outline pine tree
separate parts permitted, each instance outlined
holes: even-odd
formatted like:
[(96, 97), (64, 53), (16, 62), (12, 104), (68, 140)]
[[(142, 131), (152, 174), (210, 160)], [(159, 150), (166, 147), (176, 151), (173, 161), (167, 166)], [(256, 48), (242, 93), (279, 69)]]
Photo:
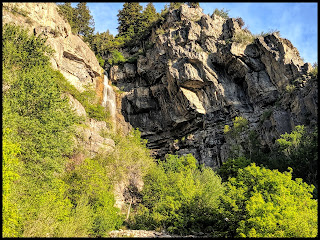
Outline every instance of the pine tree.
[(117, 28), (119, 32), (118, 36), (120, 36), (132, 38), (134, 34), (138, 32), (139, 30), (142, 18), (142, 14), (141, 12), (143, 8), (142, 7), (139, 3), (140, 2), (128, 2), (124, 3), (122, 10), (119, 10), (118, 17), (119, 26)]
[(77, 27), (75, 21), (75, 11), (73, 7), (71, 6), (71, 2), (65, 2), (64, 4), (60, 4), (58, 5), (59, 9), (59, 11), (63, 16), (65, 20), (67, 20), (70, 25), (73, 32), (76, 33), (77, 33)]
[(143, 17), (145, 21), (149, 24), (156, 20), (157, 19), (159, 14), (157, 13), (155, 8), (152, 2), (150, 2), (150, 4), (149, 2), (143, 12)]
[(91, 14), (89, 8), (88, 10), (87, 3), (85, 2), (79, 2), (77, 5), (76, 9), (75, 7), (75, 16), (74, 18), (76, 22), (77, 27), (78, 25), (77, 33), (85, 37), (85, 40), (87, 40), (91, 39), (94, 31), (94, 20)]
[(180, 7), (181, 5), (185, 3), (186, 2), (170, 2), (169, 10), (170, 9), (171, 10), (172, 9), (176, 9)]
[(159, 15), (156, 11), (155, 7), (154, 6), (152, 2), (148, 3), (146, 7), (142, 13), (142, 17), (139, 26), (138, 33), (142, 33), (145, 30), (150, 26), (152, 22), (156, 21), (159, 17)]

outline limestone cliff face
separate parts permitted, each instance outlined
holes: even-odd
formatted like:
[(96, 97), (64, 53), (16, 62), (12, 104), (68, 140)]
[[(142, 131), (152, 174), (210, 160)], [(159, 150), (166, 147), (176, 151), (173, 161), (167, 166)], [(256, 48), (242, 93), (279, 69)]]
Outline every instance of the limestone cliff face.
[(48, 37), (47, 42), (55, 51), (51, 61), (54, 68), (59, 70), (66, 78), (71, 83), (80, 91), (83, 91), (85, 86), (90, 84), (96, 86), (98, 81), (103, 81), (103, 70), (100, 66), (94, 54), (88, 46), (82, 40), (79, 36), (72, 34), (70, 25), (59, 15), (57, 5), (54, 3), (13, 3), (3, 3), (3, 17), (2, 15), (3, 24), (11, 22), (25, 27), (30, 30), (30, 32), (36, 35), (42, 34), (47, 37)]
[[(261, 142), (269, 148), (282, 133), (289, 132), (298, 124), (311, 125), (317, 123), (317, 81), (308, 74), (311, 68), (310, 64), (304, 63), (295, 47), (286, 39), (279, 37), (276, 33), (259, 37), (250, 43), (239, 43), (233, 40), (240, 35), (251, 36), (246, 30), (242, 30), (237, 20), (232, 18), (224, 19), (215, 15), (211, 17), (202, 13), (202, 8), (190, 8), (183, 4), (179, 9), (171, 10), (161, 25), (154, 28), (148, 41), (153, 45), (145, 50), (145, 55), (139, 55), (136, 64), (125, 64), (111, 67), (109, 74), (110, 80), (121, 89), (125, 91), (122, 95), (122, 112), (126, 120), (142, 131), (142, 136), (148, 139), (148, 146), (153, 149), (157, 156), (162, 157), (167, 153), (183, 154), (192, 153), (200, 162), (212, 167), (218, 167), (228, 158), (229, 144), (223, 133), (224, 124), (232, 125), (232, 119), (237, 116), (245, 117), (249, 122), (249, 128), (257, 131)], [(138, 51), (137, 47), (133, 49), (124, 49), (123, 52), (128, 56)], [(290, 92), (288, 86), (295, 84), (295, 88)], [(264, 118), (266, 112), (269, 112), (268, 118)], [(242, 147), (246, 150), (246, 142)]]
[[(14, 23), (23, 27), (29, 30), (31, 34), (37, 35), (42, 34), (47, 37), (46, 43), (52, 47), (55, 52), (51, 59), (52, 66), (63, 74), (67, 80), (81, 92), (88, 86), (95, 89), (100, 103), (108, 99), (103, 99), (104, 85), (104, 71), (100, 66), (93, 51), (89, 47), (79, 36), (72, 34), (70, 25), (59, 15), (56, 3), (9, 3), (3, 3), (2, 15), (3, 24), (8, 23)], [(72, 107), (78, 115), (83, 117), (85, 125), (77, 127), (77, 138), (75, 141), (78, 147), (85, 150), (81, 154), (76, 152), (73, 158), (78, 164), (87, 156), (93, 156), (99, 152), (104, 151), (112, 151), (115, 145), (112, 139), (105, 138), (101, 136), (101, 132), (110, 131), (110, 129), (104, 121), (97, 121), (88, 117), (84, 107), (71, 94), (66, 94)], [(111, 94), (109, 88), (109, 95)]]

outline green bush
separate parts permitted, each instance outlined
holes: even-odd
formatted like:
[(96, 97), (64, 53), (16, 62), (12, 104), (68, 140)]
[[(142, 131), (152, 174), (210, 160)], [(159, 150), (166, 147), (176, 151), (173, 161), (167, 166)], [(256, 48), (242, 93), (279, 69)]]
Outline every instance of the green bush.
[(313, 68), (310, 73), (313, 77), (317, 77), (318, 75), (318, 63), (314, 63), (313, 66)]
[(4, 24), (2, 31), (2, 56), (3, 66), (10, 68), (14, 66), (16, 69), (20, 69), (22, 70), (27, 69), (33, 66), (44, 66), (48, 65), (49, 60), (49, 56), (54, 52), (49, 46), (45, 44), (46, 40), (42, 35), (38, 36), (28, 35), (28, 31), (22, 28), (12, 24)]
[(11, 129), (6, 135), (8, 150), (10, 149), (10, 142), (15, 145), (19, 145), (20, 151), (18, 158), (19, 164), (13, 171), (21, 177), (12, 183), (9, 202), (13, 202), (11, 213), (4, 218), (4, 226), (10, 225), (11, 230), (6, 229), (7, 236), (26, 237), (57, 236), (59, 227), (64, 225), (71, 210), (70, 202), (65, 196), (65, 185), (59, 178), (64, 171), (65, 157), (72, 152), (73, 126), (77, 119), (71, 110), (67, 100), (61, 98), (61, 92), (56, 81), (56, 75), (50, 66), (48, 53), (52, 52), (41, 37), (29, 36), (25, 30), (13, 25), (5, 25), (3, 29), (3, 81), (9, 87), (3, 96), (3, 129)]
[(106, 109), (102, 106), (98, 104), (94, 105), (89, 105), (87, 108), (87, 112), (90, 118), (92, 118), (96, 119), (100, 121), (103, 121), (107, 119), (108, 115)]
[(3, 150), (2, 155), (2, 213), (3, 229), (2, 231), (3, 237), (18, 237), (19, 224), (20, 218), (18, 211), (18, 206), (15, 200), (12, 192), (15, 186), (15, 182), (19, 179), (18, 169), (18, 165), (21, 164), (16, 156), (21, 152), (19, 146), (7, 139), (7, 132), (11, 130), (5, 128), (2, 143)]
[(220, 10), (216, 8), (213, 13), (214, 14), (226, 19), (229, 18), (228, 14), (229, 10), (224, 10), (224, 8), (220, 9)]
[(221, 180), (210, 168), (202, 167), (201, 172), (196, 163), (196, 159), (190, 154), (185, 156), (180, 157), (173, 155), (168, 155), (165, 162), (159, 162), (159, 166), (151, 169), (144, 179), (143, 200), (136, 213), (133, 225), (135, 228), (144, 229), (160, 230), (164, 229), (170, 232), (181, 234), (188, 234), (194, 231), (200, 231), (211, 232), (213, 223), (215, 222), (215, 212), (219, 203), (219, 197), (223, 189), (221, 184)]
[(229, 177), (236, 177), (237, 173), (240, 168), (243, 168), (249, 165), (251, 162), (250, 160), (244, 157), (239, 157), (237, 158), (228, 159), (226, 162), (225, 161), (222, 165), (217, 171), (217, 174), (221, 177), (223, 181), (227, 181)]
[[(75, 207), (82, 202), (86, 208), (90, 213), (88, 217), (91, 218), (90, 222), (84, 220), (84, 224), (87, 226), (86, 233), (93, 237), (101, 237), (106, 236), (108, 231), (121, 227), (122, 222), (122, 218), (119, 214), (119, 209), (114, 207), (115, 200), (112, 191), (112, 186), (108, 176), (108, 170), (99, 159), (86, 159), (81, 165), (75, 166), (75, 169), (67, 173), (64, 179), (68, 186), (68, 196)], [(86, 201), (83, 201), (85, 197)]]
[(125, 137), (121, 132), (109, 133), (108, 137), (114, 140), (116, 146), (114, 150), (108, 154), (104, 156), (100, 156), (108, 166), (110, 174), (109, 175), (113, 182), (118, 182), (124, 180), (131, 174), (136, 174), (137, 177), (142, 177), (155, 165), (154, 160), (150, 154), (150, 150), (146, 146), (147, 140), (142, 139), (140, 131), (137, 129), (132, 129)]
[(122, 53), (117, 50), (112, 50), (111, 53), (111, 59), (108, 60), (108, 63), (114, 65), (125, 62), (126, 60), (122, 54)]
[(253, 42), (255, 38), (254, 36), (249, 33), (245, 31), (240, 31), (238, 32), (232, 37), (232, 41), (238, 43), (244, 44), (247, 45), (253, 43)]
[(317, 237), (317, 200), (312, 199), (312, 193), (314, 186), (309, 186), (300, 179), (292, 180), (291, 172), (287, 172), (281, 173), (276, 170), (271, 170), (255, 166), (255, 164), (253, 164), (243, 169), (239, 169), (236, 178), (230, 178), (226, 186), (226, 192), (221, 196), (222, 203), (219, 209), (221, 211), (219, 231), (220, 236), (227, 237)]

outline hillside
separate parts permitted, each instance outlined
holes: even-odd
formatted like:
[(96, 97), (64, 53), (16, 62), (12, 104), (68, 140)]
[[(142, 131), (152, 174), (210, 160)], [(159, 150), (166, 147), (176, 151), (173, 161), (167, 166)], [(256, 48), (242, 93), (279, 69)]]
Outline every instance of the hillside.
[[(81, 34), (76, 34), (55, 3), (2, 3), (3, 23), (2, 39), (3, 71), (2, 75), (3, 105), (3, 237), (125, 237), (129, 236), (180, 237), (317, 237), (317, 152), (318, 74), (309, 63), (304, 63), (295, 47), (276, 32), (255, 36), (242, 26), (240, 19), (203, 14), (202, 8), (183, 5), (167, 10), (139, 36), (103, 56), (104, 67), (100, 67), (101, 59)], [(111, 61), (107, 57), (115, 53), (123, 60)]]

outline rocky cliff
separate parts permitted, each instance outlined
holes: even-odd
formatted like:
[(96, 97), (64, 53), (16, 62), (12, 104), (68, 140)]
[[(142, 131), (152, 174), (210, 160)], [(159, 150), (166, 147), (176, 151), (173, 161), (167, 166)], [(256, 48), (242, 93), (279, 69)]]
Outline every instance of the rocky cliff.
[(103, 74), (103, 70), (99, 65), (97, 60), (94, 54), (88, 46), (82, 40), (80, 36), (72, 34), (70, 25), (68, 24), (58, 12), (58, 6), (54, 3), (3, 3), (3, 17), (2, 15), (3, 24), (8, 23), (14, 23), (22, 26), (30, 30), (30, 32), (36, 35), (42, 34), (48, 38), (47, 42), (55, 51), (52, 58), (51, 57), (52, 66), (60, 71), (79, 91), (83, 91), (85, 86), (89, 84), (96, 86), (99, 79)]
[[(104, 71), (100, 66), (93, 51), (89, 47), (82, 39), (81, 37), (72, 33), (70, 25), (58, 12), (58, 6), (54, 3), (13, 3), (3, 3), (2, 14), (3, 24), (8, 23), (13, 23), (24, 27), (29, 30), (30, 34), (39, 35), (41, 34), (47, 38), (46, 42), (54, 51), (51, 61), (53, 68), (59, 70), (69, 82), (81, 92), (90, 89), (94, 89), (97, 95), (96, 100), (106, 107), (111, 109), (112, 105), (115, 100), (112, 96), (112, 90), (105, 80)], [(113, 140), (101, 136), (101, 132), (110, 130), (105, 121), (98, 121), (89, 117), (81, 103), (70, 94), (66, 94), (71, 105), (79, 116), (83, 116), (85, 120), (85, 126), (79, 126), (77, 130), (77, 139), (75, 139), (78, 147), (86, 150), (86, 156), (82, 153), (75, 153), (74, 160), (80, 162), (87, 156), (93, 156), (99, 152), (104, 151), (111, 151), (114, 146)], [(112, 116), (113, 123), (115, 121), (114, 112)], [(113, 113), (115, 108), (112, 108)]]
[[(297, 50), (289, 40), (282, 38), (276, 33), (255, 37), (247, 30), (241, 28), (239, 19), (225, 19), (215, 15), (210, 16), (203, 13), (201, 8), (190, 8), (185, 4), (178, 9), (169, 11), (165, 18), (154, 27), (148, 39), (139, 47), (123, 49), (123, 54), (128, 57), (142, 50), (135, 63), (127, 63), (109, 68), (109, 78), (118, 88), (122, 89), (122, 113), (127, 121), (134, 127), (142, 131), (142, 136), (148, 140), (148, 145), (154, 152), (157, 157), (162, 157), (167, 153), (181, 154), (192, 153), (201, 162), (214, 168), (218, 167), (228, 158), (231, 142), (225, 137), (223, 130), (225, 125), (232, 125), (232, 121), (237, 115), (246, 118), (249, 124), (249, 129), (255, 131), (264, 148), (268, 149), (281, 134), (289, 132), (298, 124), (317, 125), (317, 79), (309, 73), (312, 67), (301, 59)], [(243, 137), (242, 147), (245, 151), (249, 148)]]

